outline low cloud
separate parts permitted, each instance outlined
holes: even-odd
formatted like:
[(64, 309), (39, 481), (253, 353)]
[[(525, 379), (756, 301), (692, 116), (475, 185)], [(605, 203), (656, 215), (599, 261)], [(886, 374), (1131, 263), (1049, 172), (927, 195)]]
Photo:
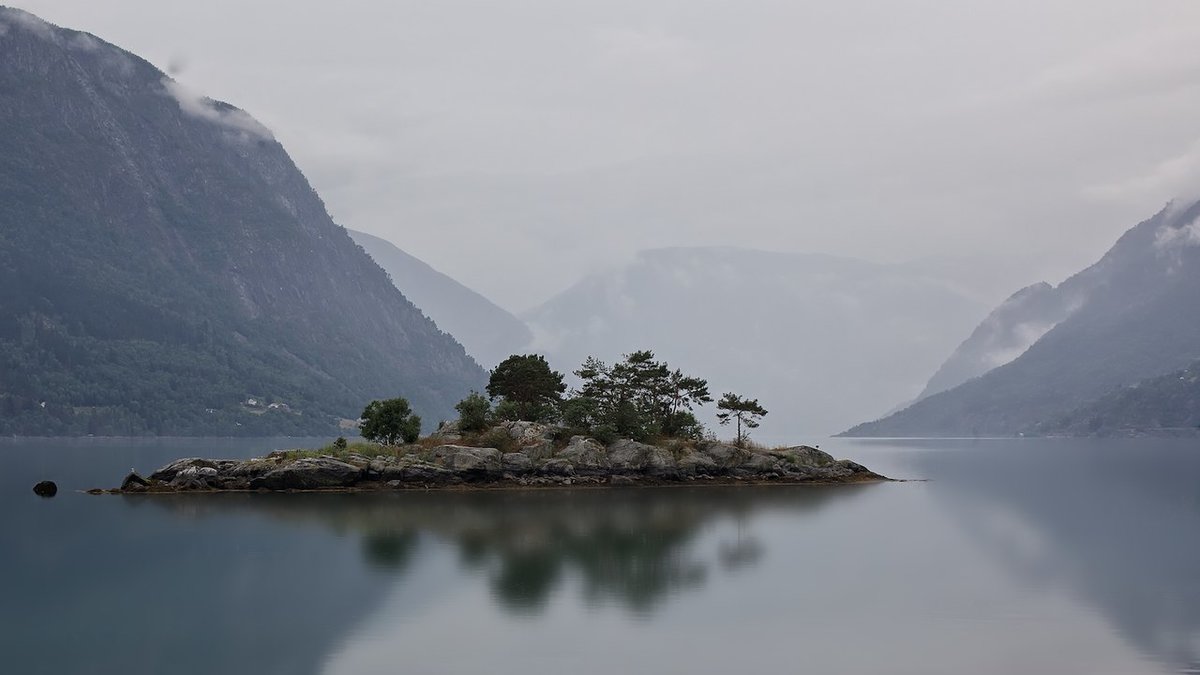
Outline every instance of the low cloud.
[(8, 9), (0, 15), (5, 17), (11, 23), (35, 34), (44, 39), (55, 41), (57, 37), (53, 26), (36, 16), (25, 11), (14, 9)]
[(1084, 195), (1091, 198), (1108, 201), (1143, 203), (1164, 202), (1170, 200), (1193, 201), (1200, 196), (1200, 139), (1183, 152), (1160, 162), (1142, 175), (1110, 183), (1085, 188)]
[(68, 45), (71, 48), (89, 52), (93, 52), (97, 51), (102, 47), (102, 43), (94, 37), (85, 33), (80, 33), (71, 38)]
[(245, 111), (219, 103), (192, 91), (174, 80), (163, 78), (162, 83), (165, 92), (176, 101), (182, 112), (190, 116), (211, 122), (231, 131), (262, 140), (274, 140), (272, 132)]
[(1200, 217), (1187, 224), (1179, 227), (1167, 225), (1160, 228), (1156, 233), (1155, 246), (1161, 250), (1170, 250), (1190, 246), (1200, 246)]

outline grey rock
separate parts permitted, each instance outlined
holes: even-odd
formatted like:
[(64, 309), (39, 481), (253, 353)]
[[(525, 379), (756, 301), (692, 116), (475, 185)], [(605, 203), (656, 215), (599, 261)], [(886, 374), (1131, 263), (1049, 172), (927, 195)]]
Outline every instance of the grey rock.
[(170, 482), (170, 486), (178, 490), (204, 490), (222, 487), (218, 478), (219, 474), (216, 468), (211, 466), (189, 466), (179, 471)]
[(710, 475), (718, 472), (719, 467), (713, 459), (705, 455), (694, 449), (685, 447), (680, 450), (677, 460), (677, 465), (680, 473), (686, 476), (703, 475)]
[(608, 453), (604, 446), (592, 439), (582, 436), (573, 436), (566, 448), (556, 454), (556, 458), (566, 460), (574, 466), (577, 472), (586, 473), (596, 473), (606, 470), (610, 465)]
[(608, 447), (609, 458), (612, 469), (620, 471), (640, 471), (650, 473), (654, 475), (665, 476), (677, 473), (678, 467), (671, 452), (665, 449), (629, 440), (618, 440)]
[(753, 473), (763, 474), (774, 473), (782, 473), (783, 467), (779, 458), (767, 453), (752, 453), (749, 458), (742, 462), (738, 468), (744, 469)]
[(503, 471), (513, 474), (522, 474), (530, 472), (533, 467), (533, 463), (529, 456), (524, 453), (516, 452), (518, 453), (507, 453), (502, 456), (502, 467)]
[(505, 421), (499, 425), (508, 432), (511, 438), (522, 445), (530, 445), (551, 439), (553, 428), (540, 423), (525, 421)]
[(749, 452), (743, 448), (739, 448), (733, 445), (722, 443), (708, 443), (702, 445), (698, 448), (699, 452), (713, 460), (718, 467), (732, 467), (737, 465), (749, 458)]
[(216, 461), (200, 458), (183, 458), (174, 461), (152, 473), (149, 478), (153, 481), (171, 482), (179, 472), (189, 468), (196, 468), (203, 467), (216, 469), (218, 465)]
[(360, 479), (362, 472), (358, 467), (335, 459), (321, 457), (319, 458), (303, 458), (277, 468), (249, 482), (252, 488), (265, 488), (270, 490), (311, 489), (346, 487), (353, 485)]
[(575, 474), (575, 467), (567, 460), (559, 458), (549, 459), (538, 468), (540, 474), (554, 476), (570, 476)]
[(630, 486), (637, 485), (638, 481), (635, 477), (623, 475), (614, 475), (609, 478), (609, 484), (613, 486)]
[(554, 443), (550, 440), (542, 440), (527, 445), (523, 445), (521, 451), (528, 456), (535, 462), (547, 459), (554, 455), (555, 450)]
[(429, 436), (431, 438), (447, 442), (456, 442), (462, 440), (462, 433), (459, 425), (459, 421), (455, 420), (453, 421), (443, 421), (435, 431)]

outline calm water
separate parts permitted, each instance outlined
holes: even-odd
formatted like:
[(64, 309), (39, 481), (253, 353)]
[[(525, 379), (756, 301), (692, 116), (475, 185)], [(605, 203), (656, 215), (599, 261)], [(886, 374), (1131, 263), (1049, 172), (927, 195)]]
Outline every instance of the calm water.
[[(5, 672), (20, 673), (731, 673), (1151, 673), (1200, 672), (1200, 443), (1193, 441), (1031, 441), (827, 442), (824, 448), (898, 477), (929, 479), (924, 482), (821, 488), (721, 488), (468, 494), (179, 496), (151, 498), (82, 495), (70, 490), (116, 483), (131, 466), (145, 472), (179, 455), (245, 456), (306, 443), (294, 440), (0, 441), (0, 646)], [(41, 477), (59, 481), (60, 496), (42, 501), (30, 488)]]

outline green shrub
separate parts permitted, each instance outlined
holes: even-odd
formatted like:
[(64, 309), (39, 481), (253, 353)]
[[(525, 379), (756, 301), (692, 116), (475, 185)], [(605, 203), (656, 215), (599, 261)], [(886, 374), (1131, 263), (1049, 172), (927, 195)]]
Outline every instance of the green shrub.
[(473, 391), (455, 406), (460, 415), (459, 424), (461, 432), (475, 432), (482, 431), (487, 428), (491, 414), (491, 406), (489, 400), (477, 392)]
[(365, 409), (362, 415), (361, 434), (365, 439), (389, 446), (395, 445), (401, 440), (407, 443), (414, 443), (420, 436), (421, 418), (412, 413), (409, 402), (404, 398), (395, 398), (382, 401), (372, 401)]

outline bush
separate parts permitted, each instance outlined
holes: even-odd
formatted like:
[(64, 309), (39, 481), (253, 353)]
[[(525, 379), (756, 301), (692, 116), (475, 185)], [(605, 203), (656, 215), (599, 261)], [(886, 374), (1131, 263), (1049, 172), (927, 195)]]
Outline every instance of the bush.
[(461, 432), (473, 432), (482, 431), (487, 428), (491, 414), (491, 406), (489, 400), (479, 393), (473, 391), (455, 406), (460, 415), (459, 424)]
[(421, 418), (412, 413), (409, 402), (404, 398), (395, 398), (382, 401), (373, 401), (367, 406), (362, 414), (361, 434), (365, 439), (390, 446), (401, 440), (407, 443), (414, 443), (420, 436)]
[(333, 443), (333, 449), (338, 452), (343, 452), (347, 449), (348, 445), (347, 440), (343, 437), (339, 436)]

